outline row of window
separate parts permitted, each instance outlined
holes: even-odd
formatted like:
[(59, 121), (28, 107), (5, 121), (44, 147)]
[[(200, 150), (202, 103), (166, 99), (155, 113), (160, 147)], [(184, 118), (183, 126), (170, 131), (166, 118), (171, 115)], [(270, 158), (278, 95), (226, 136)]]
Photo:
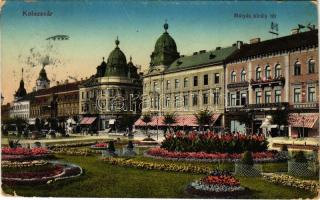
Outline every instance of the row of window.
[[(98, 89), (100, 90), (94, 90), (83, 92), (81, 92), (81, 99), (90, 98), (95, 98), (99, 95), (107, 95), (111, 97), (114, 96), (118, 95), (125, 96), (126, 92), (126, 90), (124, 89), (107, 89), (103, 90)], [(133, 91), (133, 94), (138, 94), (138, 91)]]
[(257, 91), (256, 94), (256, 104), (267, 103), (280, 103), (281, 101), (281, 90), (274, 90), (274, 102), (272, 102), (272, 91), (265, 91), (264, 94), (264, 102), (262, 102), (262, 91)]
[(15, 105), (14, 107), (13, 105), (13, 110), (17, 110), (28, 109), (29, 107), (29, 105)]
[[(182, 97), (182, 99), (180, 95), (175, 95), (173, 100), (173, 104), (174, 108), (178, 108), (182, 106), (185, 107), (186, 107), (190, 106), (189, 100), (190, 96), (189, 94), (184, 94)], [(212, 94), (212, 104), (214, 105), (218, 105), (220, 102), (220, 92), (218, 91)], [(196, 94), (191, 94), (191, 106), (198, 106), (199, 105), (199, 101), (200, 95)], [(152, 98), (151, 96), (150, 101), (150, 107), (153, 108), (159, 108), (159, 107), (160, 101), (159, 103), (159, 98)], [(202, 96), (202, 105), (208, 105), (209, 103), (209, 93), (203, 93)], [(165, 99), (164, 103), (164, 107), (169, 108), (171, 107), (171, 99), (168, 95)], [(147, 99), (144, 99), (144, 108), (148, 107), (147, 106)]]
[[(312, 59), (311, 58), (308, 62), (308, 73), (311, 74), (315, 73), (315, 61)], [(298, 60), (294, 65), (294, 75), (299, 76), (297, 75), (301, 75), (301, 64)]]
[[(315, 73), (315, 61), (312, 59), (308, 61), (308, 73), (311, 74)], [(264, 74), (266, 79), (271, 79), (272, 77), (272, 71), (270, 65), (267, 65), (264, 70)], [(301, 64), (298, 60), (294, 65), (294, 75), (301, 75)], [(260, 80), (262, 77), (262, 68), (259, 66), (258, 66), (255, 71), (255, 76), (256, 80)], [(274, 77), (276, 78), (281, 76), (281, 66), (282, 65), (278, 64), (276, 66), (275, 64)], [(247, 73), (245, 69), (244, 68), (241, 72), (240, 77), (240, 81), (246, 81), (247, 77)], [(230, 78), (231, 82), (237, 82), (237, 73), (234, 71), (231, 72), (231, 76)]]
[[(219, 84), (220, 82), (220, 75), (219, 73), (215, 73), (213, 76), (213, 83), (215, 84)], [(185, 77), (183, 80), (183, 88), (187, 88), (190, 87), (190, 82), (188, 77)], [(192, 85), (195, 87), (199, 85), (199, 80), (198, 76), (193, 76), (192, 79)], [(203, 80), (202, 84), (205, 85), (209, 85), (209, 76), (210, 75), (207, 74), (203, 75)], [(180, 79), (174, 79), (174, 88), (176, 89), (180, 88)], [(166, 80), (165, 85), (165, 89), (167, 90), (171, 89), (171, 80)], [(153, 81), (153, 86), (152, 84), (153, 90), (155, 90), (159, 89), (157, 81)], [(147, 86), (147, 84), (145, 84), (145, 89)]]
[[(316, 100), (316, 91), (315, 87), (308, 87), (307, 92), (307, 101), (310, 102), (315, 102)], [(294, 103), (300, 103), (302, 100), (302, 93), (301, 88), (294, 88)]]

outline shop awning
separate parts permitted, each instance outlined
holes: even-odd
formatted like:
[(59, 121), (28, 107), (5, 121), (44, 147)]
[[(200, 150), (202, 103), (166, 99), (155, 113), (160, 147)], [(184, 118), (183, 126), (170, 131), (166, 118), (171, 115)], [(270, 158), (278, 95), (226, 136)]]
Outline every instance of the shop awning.
[(319, 118), (319, 113), (303, 113), (305, 114), (291, 113), (293, 114), (289, 114), (289, 124), (293, 127), (297, 127), (312, 128), (316, 125)]
[[(171, 126), (188, 126), (192, 127), (194, 126), (198, 126), (196, 118), (194, 115), (179, 115), (181, 116), (176, 116), (176, 122), (175, 124), (171, 124)], [(148, 126), (167, 126), (167, 125), (163, 123), (164, 119), (164, 116), (154, 116), (151, 121), (152, 122), (148, 123)], [(146, 126), (146, 125), (142, 120), (140, 117), (135, 123), (134, 125), (137, 126)], [(214, 114), (212, 117), (213, 124), (215, 123), (220, 116), (222, 114)]]
[(85, 117), (81, 120), (80, 124), (83, 125), (89, 125), (93, 123), (95, 121), (96, 117)]

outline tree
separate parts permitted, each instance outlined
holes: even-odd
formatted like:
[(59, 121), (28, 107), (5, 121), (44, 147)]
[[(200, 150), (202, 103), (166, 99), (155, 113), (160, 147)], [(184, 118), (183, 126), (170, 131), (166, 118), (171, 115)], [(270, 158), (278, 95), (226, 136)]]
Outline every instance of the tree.
[(196, 122), (199, 126), (201, 131), (202, 130), (203, 132), (203, 127), (206, 125), (211, 125), (213, 121), (212, 116), (213, 116), (212, 112), (206, 109), (204, 110), (202, 110), (195, 114), (194, 115), (196, 118)]
[(172, 124), (176, 123), (177, 119), (176, 121), (176, 117), (175, 113), (168, 113), (164, 115), (163, 123), (166, 124), (170, 131), (170, 128)]
[(42, 127), (41, 124), (42, 126), (40, 119), (38, 118), (36, 118), (35, 123), (35, 127), (37, 131), (40, 131)]
[(129, 128), (130, 132), (132, 130), (132, 126), (133, 126), (135, 122), (139, 117), (138, 115), (124, 115), (120, 122), (120, 124), (119, 124), (121, 129), (124, 130), (126, 130), (126, 128)]
[(280, 126), (283, 125), (288, 125), (289, 114), (287, 113), (289, 113), (287, 108), (284, 109), (284, 110), (280, 108), (276, 108), (278, 109), (272, 113), (272, 123), (277, 125), (278, 127), (278, 133), (280, 133)]
[(151, 137), (149, 133), (148, 135), (148, 122), (149, 124), (152, 120), (152, 119), (151, 115), (147, 113), (148, 114), (143, 115), (141, 119), (145, 124), (146, 126), (146, 134), (148, 137), (149, 139)]

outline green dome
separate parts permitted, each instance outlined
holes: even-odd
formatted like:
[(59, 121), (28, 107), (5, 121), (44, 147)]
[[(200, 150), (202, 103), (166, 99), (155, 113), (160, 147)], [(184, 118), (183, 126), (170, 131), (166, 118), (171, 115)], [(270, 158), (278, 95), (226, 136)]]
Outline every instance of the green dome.
[(109, 55), (107, 62), (107, 67), (104, 76), (126, 76), (128, 70), (126, 58), (125, 54), (122, 52), (118, 46), (120, 42), (119, 42), (118, 38), (115, 42), (116, 43), (116, 47)]
[(174, 40), (169, 34), (167, 31), (168, 27), (168, 25), (166, 22), (164, 25), (165, 32), (160, 36), (156, 42), (154, 51), (151, 55), (151, 61), (150, 66), (155, 66), (163, 64), (164, 65), (169, 65), (178, 58), (179, 58), (179, 53), (177, 52), (177, 48), (176, 44)]

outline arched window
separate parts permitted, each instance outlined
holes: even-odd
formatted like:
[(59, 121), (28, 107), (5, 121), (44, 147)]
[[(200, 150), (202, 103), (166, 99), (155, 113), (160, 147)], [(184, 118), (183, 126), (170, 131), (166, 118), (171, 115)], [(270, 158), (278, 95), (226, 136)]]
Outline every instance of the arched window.
[(301, 75), (301, 63), (297, 61), (294, 65), (294, 75)]
[(312, 59), (310, 59), (308, 63), (308, 73), (315, 73), (315, 61)]
[(268, 64), (265, 68), (265, 75), (266, 79), (270, 79), (271, 77), (271, 68)]
[(261, 67), (257, 67), (256, 70), (256, 80), (260, 80), (261, 78)]
[(246, 81), (246, 71), (243, 69), (241, 73), (241, 81)]
[(281, 65), (279, 64), (278, 63), (275, 67), (275, 77), (277, 78), (281, 76)]
[(231, 76), (231, 82), (236, 82), (236, 72), (234, 71), (232, 71)]

